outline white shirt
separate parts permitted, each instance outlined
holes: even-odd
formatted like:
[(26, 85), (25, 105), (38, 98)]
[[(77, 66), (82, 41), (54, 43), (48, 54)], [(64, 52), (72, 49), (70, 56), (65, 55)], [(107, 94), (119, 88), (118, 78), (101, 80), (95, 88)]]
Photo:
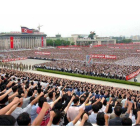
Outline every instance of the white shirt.
[(21, 107), (18, 107), (13, 111), (11, 115), (16, 119), (17, 119), (20, 114), (24, 112), (28, 112), (26, 113), (30, 114), (31, 108), (31, 104), (28, 105), (28, 106), (22, 109)]
[(123, 99), (121, 102), (123, 108), (125, 105), (125, 103), (127, 99)]
[(92, 123), (96, 123), (97, 113), (92, 112), (90, 116), (89, 114), (89, 117), (87, 121), (89, 121), (87, 122), (94, 124)]
[(85, 104), (83, 103), (82, 105), (78, 107), (76, 106), (70, 106), (67, 112), (67, 117), (70, 118), (70, 119), (72, 122), (79, 113), (80, 108), (84, 108), (82, 109), (85, 110)]

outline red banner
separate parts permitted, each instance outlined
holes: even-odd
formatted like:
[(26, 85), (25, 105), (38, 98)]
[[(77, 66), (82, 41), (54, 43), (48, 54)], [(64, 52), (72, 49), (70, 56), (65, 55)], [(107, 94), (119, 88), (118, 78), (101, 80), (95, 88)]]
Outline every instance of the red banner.
[(10, 37), (10, 48), (13, 49), (14, 47), (14, 42), (13, 44), (14, 38), (15, 37)]
[(140, 50), (137, 50), (137, 52), (140, 52)]
[(116, 59), (116, 56), (115, 55), (111, 55), (99, 54), (91, 54), (91, 58), (97, 58), (110, 59)]
[(27, 59), (27, 57), (23, 58), (15, 58), (2, 60), (2, 62), (8, 62), (12, 61), (23, 60)]
[(42, 47), (44, 46), (44, 42), (43, 37), (41, 37), (41, 41)]
[(139, 74), (140, 73), (140, 69), (135, 72), (127, 76), (126, 75), (126, 80), (129, 80), (133, 78)]
[(35, 52), (35, 54), (42, 55), (50, 55), (50, 52)]

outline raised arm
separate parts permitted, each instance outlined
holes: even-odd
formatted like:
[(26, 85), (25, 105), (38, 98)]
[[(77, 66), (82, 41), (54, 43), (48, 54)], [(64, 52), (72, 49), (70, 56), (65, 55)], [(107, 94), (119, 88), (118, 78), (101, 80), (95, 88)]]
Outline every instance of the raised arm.
[(11, 113), (15, 110), (18, 105), (18, 103), (14, 105), (13, 105), (8, 112), (7, 111), (5, 115), (11, 115)]
[(51, 108), (53, 108), (56, 103), (61, 99), (61, 96), (60, 96), (52, 103)]
[(84, 111), (82, 108), (80, 108), (79, 113), (73, 121), (72, 122), (74, 126), (80, 118)]
[(9, 99), (7, 100), (10, 100), (18, 95), (18, 92), (16, 92), (7, 98)]
[(140, 124), (140, 111), (137, 112), (137, 117), (136, 124)]
[(47, 125), (47, 126), (51, 126), (52, 124), (53, 119), (55, 116), (56, 115), (54, 111), (50, 111), (50, 119)]
[(72, 97), (66, 108), (65, 107), (64, 111), (66, 114), (70, 106), (75, 98), (75, 96), (72, 96)]
[(29, 104), (34, 105), (37, 101), (38, 103), (39, 98), (45, 94), (42, 92)]
[(79, 126), (83, 126), (85, 122), (88, 118), (88, 115), (85, 113), (83, 116), (81, 123), (80, 122)]
[(32, 126), (40, 126), (41, 123), (44, 117), (46, 112), (48, 111), (50, 107), (48, 103), (46, 101), (45, 103), (44, 101), (43, 106), (39, 114), (35, 119), (32, 124)]
[(94, 105), (101, 101), (101, 98), (98, 98), (100, 99), (96, 99), (98, 100), (91, 105)]
[(106, 126), (108, 126), (108, 122), (109, 116), (105, 114), (104, 113), (105, 125)]
[(128, 105), (127, 112), (126, 113), (130, 114), (130, 110), (132, 109), (132, 104), (133, 106), (132, 102), (128, 101)]
[(111, 96), (110, 99), (106, 107), (105, 112), (106, 114), (108, 112), (109, 106), (112, 100)]
[(8, 112), (11, 107), (19, 102), (19, 98), (17, 97), (15, 97), (14, 100), (5, 107), (0, 110), (0, 115), (4, 115), (7, 111)]
[(0, 101), (4, 99), (12, 90), (13, 89), (9, 89), (6, 93), (0, 96)]
[(89, 100), (92, 95), (92, 93), (89, 93), (89, 95), (85, 101), (84, 104), (86, 105), (87, 104)]

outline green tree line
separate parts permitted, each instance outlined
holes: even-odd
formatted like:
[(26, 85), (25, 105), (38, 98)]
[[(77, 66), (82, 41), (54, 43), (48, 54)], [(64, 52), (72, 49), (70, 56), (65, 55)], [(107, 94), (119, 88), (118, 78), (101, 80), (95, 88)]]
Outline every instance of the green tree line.
[(59, 39), (55, 40), (47, 39), (46, 42), (47, 40), (46, 44), (47, 42), (47, 46), (61, 46), (74, 45), (74, 43), (73, 41), (70, 45), (70, 41), (61, 40)]
[(116, 43), (131, 43), (132, 41), (132, 39), (126, 39), (122, 40), (116, 40)]

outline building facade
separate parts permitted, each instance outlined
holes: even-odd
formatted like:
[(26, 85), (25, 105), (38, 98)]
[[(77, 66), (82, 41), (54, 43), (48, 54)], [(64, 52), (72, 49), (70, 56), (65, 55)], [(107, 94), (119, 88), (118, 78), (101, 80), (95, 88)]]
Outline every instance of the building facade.
[[(45, 47), (46, 45), (46, 34), (42, 33), (35, 31), (37, 32), (32, 31), (33, 32), (28, 32), (29, 29), (25, 27), (25, 30), (22, 26), (21, 32), (17, 32), (3, 33), (0, 34), (0, 50), (4, 50), (17, 49), (15, 50), (20, 49), (32, 49), (38, 47)], [(33, 30), (32, 28), (31, 31), (32, 29)]]
[(55, 37), (47, 37), (47, 40), (50, 40), (48, 39), (53, 40), (61, 40), (70, 41), (70, 44), (75, 41), (73, 39), (72, 37), (61, 37), (60, 33), (59, 35), (58, 33)]
[(81, 45), (86, 46), (92, 44), (93, 45), (97, 45), (112, 44), (116, 44), (116, 39), (111, 39), (108, 37), (99, 37), (95, 36), (93, 39), (89, 38), (88, 39), (88, 35), (77, 34), (73, 34), (72, 36), (74, 41), (76, 45)]

